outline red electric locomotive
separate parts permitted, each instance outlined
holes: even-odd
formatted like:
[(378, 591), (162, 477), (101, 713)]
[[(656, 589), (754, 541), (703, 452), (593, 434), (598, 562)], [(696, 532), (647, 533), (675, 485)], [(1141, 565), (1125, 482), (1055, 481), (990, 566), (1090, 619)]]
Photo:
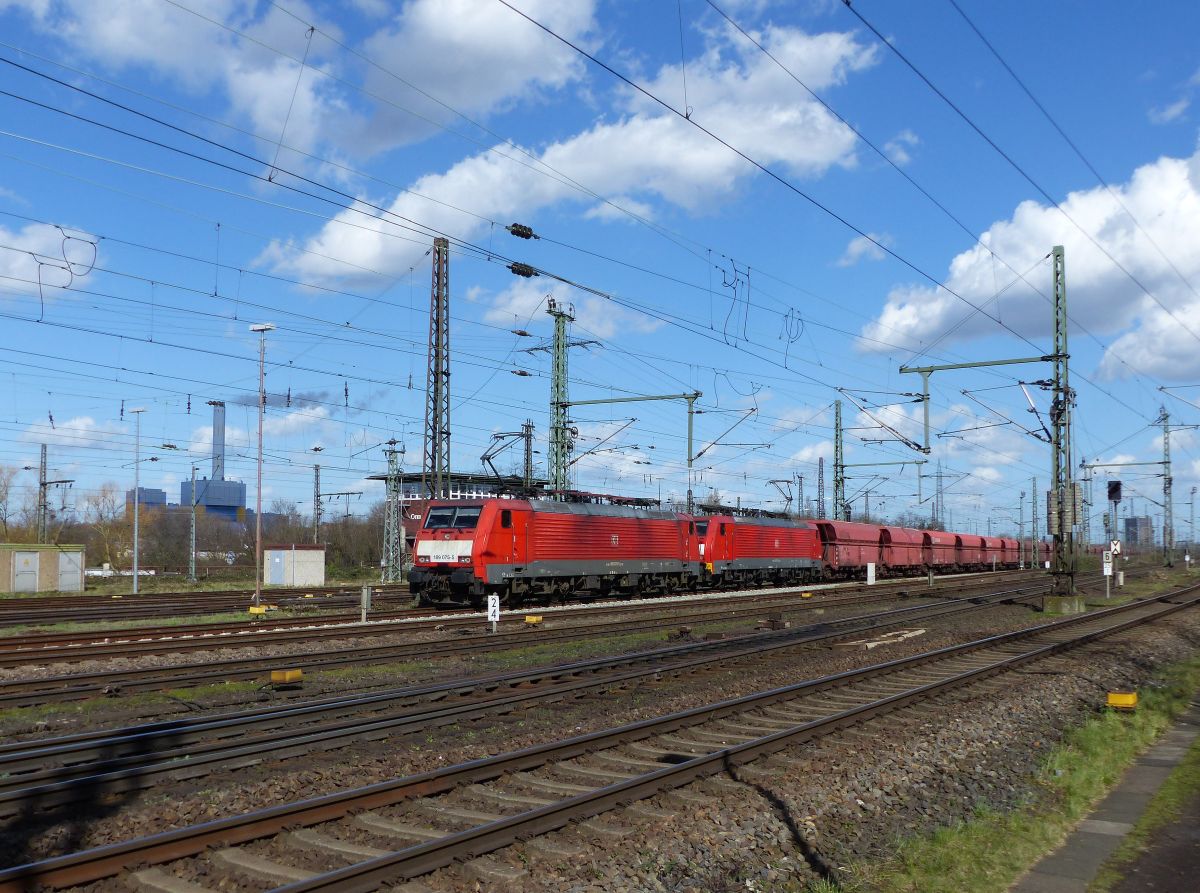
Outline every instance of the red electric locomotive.
[(417, 538), (409, 584), (414, 596), (424, 604), (446, 601), (480, 606), (487, 594), (497, 594), (508, 604), (620, 593), (637, 594), (695, 587), (700, 572), (698, 540), (693, 519), (673, 512), (617, 506), (534, 500), (487, 499), (431, 502)]
[(705, 576), (701, 578), (701, 585), (717, 587), (772, 584), (777, 585), (815, 581), (822, 576), (820, 541), (814, 523), (784, 519), (712, 516), (696, 519), (698, 533), (701, 538), (701, 555)]

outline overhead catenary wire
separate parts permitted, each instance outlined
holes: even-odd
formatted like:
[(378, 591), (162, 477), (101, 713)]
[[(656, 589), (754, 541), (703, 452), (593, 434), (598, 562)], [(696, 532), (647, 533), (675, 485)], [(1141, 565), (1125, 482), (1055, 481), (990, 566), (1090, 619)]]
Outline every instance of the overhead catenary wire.
[(1152, 299), (1167, 315), (1196, 340), (1200, 343), (1200, 334), (1190, 327), (1163, 303), (1161, 299), (1130, 270), (1115, 257), (1089, 232), (1036, 180), (967, 115), (906, 56), (893, 41), (888, 40), (862, 14), (857, 7), (847, 0), (843, 0), (843, 5), (888, 49), (894, 54), (977, 134), (993, 149), (1082, 235), (1143, 293)]

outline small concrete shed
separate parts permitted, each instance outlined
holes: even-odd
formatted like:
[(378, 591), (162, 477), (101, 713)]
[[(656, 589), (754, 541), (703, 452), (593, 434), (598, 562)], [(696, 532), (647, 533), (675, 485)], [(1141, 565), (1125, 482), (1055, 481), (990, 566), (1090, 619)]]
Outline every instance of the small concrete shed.
[(325, 583), (325, 546), (316, 544), (281, 544), (264, 546), (263, 584), (294, 587), (301, 586), (319, 586)]
[(53, 544), (0, 543), (0, 591), (21, 593), (53, 591), (68, 592), (82, 592), (84, 588), (85, 547), (81, 545)]

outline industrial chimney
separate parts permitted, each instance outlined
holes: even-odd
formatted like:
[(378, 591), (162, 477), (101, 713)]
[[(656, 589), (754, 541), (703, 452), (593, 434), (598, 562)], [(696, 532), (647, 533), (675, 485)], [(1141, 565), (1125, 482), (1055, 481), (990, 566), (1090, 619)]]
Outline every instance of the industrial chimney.
[(208, 401), (209, 405), (213, 406), (212, 467), (211, 479), (215, 481), (224, 480), (225, 438), (225, 403), (221, 401)]

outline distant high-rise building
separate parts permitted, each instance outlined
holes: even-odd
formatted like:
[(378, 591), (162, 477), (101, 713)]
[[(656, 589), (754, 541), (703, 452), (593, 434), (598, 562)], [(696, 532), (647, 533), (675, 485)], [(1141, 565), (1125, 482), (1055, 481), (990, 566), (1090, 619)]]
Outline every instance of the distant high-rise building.
[[(138, 502), (141, 507), (148, 508), (166, 508), (166, 494), (164, 490), (154, 488), (138, 487)], [(125, 495), (126, 511), (132, 513), (134, 502), (134, 489), (128, 489)]]
[(1126, 544), (1147, 547), (1154, 547), (1154, 526), (1151, 518), (1147, 516), (1136, 516), (1124, 519), (1125, 527), (1124, 540)]

